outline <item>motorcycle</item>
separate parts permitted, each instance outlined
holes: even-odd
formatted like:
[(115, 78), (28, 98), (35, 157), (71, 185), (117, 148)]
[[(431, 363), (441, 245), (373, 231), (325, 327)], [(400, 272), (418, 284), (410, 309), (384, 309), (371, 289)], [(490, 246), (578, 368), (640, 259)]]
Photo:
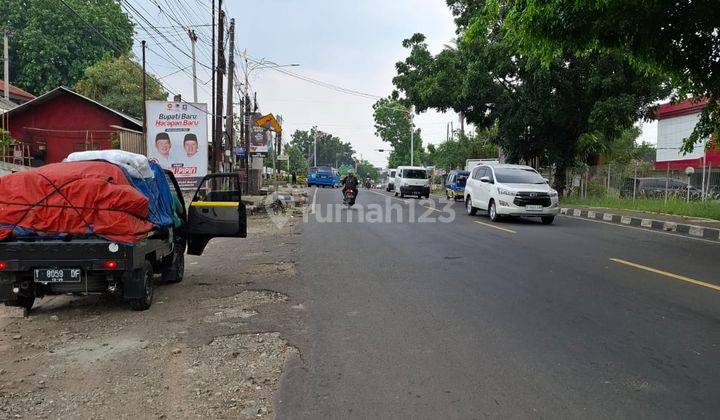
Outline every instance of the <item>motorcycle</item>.
[(351, 188), (349, 188), (345, 191), (344, 196), (344, 198), (343, 203), (347, 205), (350, 207), (354, 205), (355, 204), (356, 194), (357, 196), (355, 189)]

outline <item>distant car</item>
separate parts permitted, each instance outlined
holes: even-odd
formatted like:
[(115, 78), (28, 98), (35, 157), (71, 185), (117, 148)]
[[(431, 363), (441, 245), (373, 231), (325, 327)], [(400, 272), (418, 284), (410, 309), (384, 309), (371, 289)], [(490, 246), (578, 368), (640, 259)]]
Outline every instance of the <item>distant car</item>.
[(413, 166), (399, 166), (396, 170), (396, 174), (394, 183), (395, 189), (395, 195), (404, 198), (405, 195), (415, 195), (419, 198), (422, 197), (429, 198), (430, 194), (429, 178), (427, 169), (423, 167)]
[[(680, 180), (661, 177), (641, 177), (637, 178), (625, 178), (619, 193), (621, 197), (633, 197), (633, 183), (635, 183), (635, 195), (638, 197), (660, 197), (664, 196), (666, 191), (671, 195), (676, 195), (686, 197), (688, 190), (688, 183)], [(692, 199), (700, 198), (702, 194), (701, 190), (691, 185), (689, 185), (690, 195)]]
[(330, 187), (333, 188), (339, 187), (340, 183), (340, 177), (339, 173), (336, 169), (329, 166), (321, 166), (315, 167), (308, 168), (307, 175), (307, 180), (308, 186)]
[(447, 179), (445, 183), (445, 194), (448, 199), (458, 200), (459, 199), (463, 199), (465, 186), (467, 179), (470, 174), (470, 171), (452, 170), (448, 175)]
[(472, 170), (465, 187), (465, 198), (466, 210), (469, 215), (475, 215), (480, 210), (486, 211), (492, 221), (497, 221), (503, 216), (513, 216), (540, 217), (544, 224), (551, 224), (559, 211), (558, 194), (537, 171), (530, 167), (521, 165), (497, 164), (499, 165), (479, 165)]
[(396, 169), (390, 169), (388, 178), (387, 180), (386, 191), (390, 192), (394, 191), (395, 187), (394, 185), (396, 174)]

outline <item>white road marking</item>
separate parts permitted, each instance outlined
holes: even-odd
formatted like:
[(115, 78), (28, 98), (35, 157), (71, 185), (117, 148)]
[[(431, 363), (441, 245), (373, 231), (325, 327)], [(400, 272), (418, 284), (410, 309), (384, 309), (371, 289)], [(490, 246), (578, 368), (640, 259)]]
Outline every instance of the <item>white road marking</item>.
[(316, 199), (318, 188), (317, 190), (317, 186), (314, 191), (313, 197), (310, 209), (310, 214), (314, 214), (315, 212)]

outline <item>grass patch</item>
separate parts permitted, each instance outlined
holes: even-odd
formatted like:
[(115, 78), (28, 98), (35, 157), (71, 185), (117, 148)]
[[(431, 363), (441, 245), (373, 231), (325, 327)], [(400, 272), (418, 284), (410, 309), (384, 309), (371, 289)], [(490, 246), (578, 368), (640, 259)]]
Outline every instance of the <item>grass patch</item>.
[(635, 203), (630, 199), (624, 199), (612, 197), (595, 198), (581, 199), (573, 197), (566, 197), (561, 199), (562, 204), (621, 209), (678, 215), (678, 216), (699, 217), (711, 219), (720, 220), (720, 201), (688, 201), (678, 198), (668, 198), (667, 205), (663, 199), (638, 198)]

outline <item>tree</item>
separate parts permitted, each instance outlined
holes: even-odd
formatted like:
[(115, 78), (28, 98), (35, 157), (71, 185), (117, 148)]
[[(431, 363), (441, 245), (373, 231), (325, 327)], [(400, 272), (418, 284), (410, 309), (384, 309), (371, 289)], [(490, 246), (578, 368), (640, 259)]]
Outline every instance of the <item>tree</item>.
[[(76, 91), (109, 107), (139, 119), (143, 114), (142, 91), (142, 67), (127, 56), (117, 57), (109, 56), (86, 69), (83, 77), (75, 86)], [(150, 75), (146, 75), (146, 82), (147, 100), (166, 100), (168, 95), (158, 80)]]
[(484, 130), (477, 135), (464, 135), (460, 134), (457, 140), (453, 139), (447, 140), (437, 145), (428, 145), (427, 158), (427, 163), (435, 166), (439, 168), (450, 169), (455, 169), (464, 168), (467, 159), (486, 158), (498, 158), (498, 147), (491, 142), (494, 137), (494, 130)]
[(380, 177), (380, 173), (378, 169), (373, 165), (369, 162), (365, 160), (360, 160), (357, 164), (357, 174), (356, 174), (358, 178), (361, 182), (368, 177), (374, 181), (378, 181)]
[(285, 148), (288, 158), (289, 172), (298, 175), (306, 175), (308, 167), (308, 162), (301, 149), (298, 145), (291, 145)]
[[(388, 163), (390, 167), (395, 167), (403, 165), (410, 165), (411, 125), (410, 111), (409, 107), (396, 97), (391, 97), (378, 100), (373, 106), (376, 135), (391, 145), (393, 149), (388, 158)], [(414, 153), (413, 159), (415, 164), (419, 165), (424, 162), (424, 153), (420, 129), (413, 128), (414, 132), (412, 141)]]
[(320, 131), (316, 126), (309, 130), (297, 130), (292, 135), (291, 146), (297, 146), (302, 154), (312, 164), (313, 160), (312, 155), (314, 151), (314, 147), (315, 139), (317, 139), (317, 165), (328, 165), (336, 168), (343, 164), (354, 165), (353, 154), (355, 153), (350, 143), (341, 142), (341, 139), (331, 134)]
[(36, 95), (42, 94), (61, 85), (72, 86), (82, 77), (85, 69), (94, 64), (108, 54), (117, 57), (130, 52), (132, 46), (133, 26), (128, 16), (122, 11), (119, 2), (111, 0), (64, 0), (80, 17), (76, 15), (62, 3), (56, 0), (0, 0), (0, 25), (10, 30), (10, 67), (11, 83)]
[(537, 162), (554, 166), (556, 170), (556, 187), (562, 189), (565, 184), (565, 171), (578, 161), (579, 145), (582, 139), (611, 140), (645, 114), (646, 108), (665, 93), (658, 79), (637, 71), (618, 52), (599, 52), (578, 56), (569, 51), (547, 63), (534, 56), (524, 56), (504, 25), (504, 8), (489, 7), (500, 3), (464, 0), (450, 1), (451, 8), (456, 15), (460, 40), (456, 49), (447, 49), (432, 57), (422, 36), (417, 34), (403, 43), (411, 52), (406, 60), (397, 64), (398, 74), (392, 82), (420, 110), (427, 108), (452, 109), (465, 115), (476, 127), (497, 129), (491, 141), (501, 147), (511, 162)]
[[(684, 151), (691, 151), (696, 142), (720, 131), (720, 61), (718, 57), (720, 9), (716, 0), (676, 1), (610, 0), (603, 1), (582, 0), (494, 0), (507, 10), (506, 27), (526, 52), (537, 56), (548, 62), (563, 56), (568, 49), (578, 56), (614, 50), (624, 57), (640, 71), (655, 76), (660, 76), (675, 89), (678, 96), (691, 95), (696, 98), (710, 98), (692, 135), (684, 143)], [(454, 3), (466, 3), (466, 1), (450, 1)]]

